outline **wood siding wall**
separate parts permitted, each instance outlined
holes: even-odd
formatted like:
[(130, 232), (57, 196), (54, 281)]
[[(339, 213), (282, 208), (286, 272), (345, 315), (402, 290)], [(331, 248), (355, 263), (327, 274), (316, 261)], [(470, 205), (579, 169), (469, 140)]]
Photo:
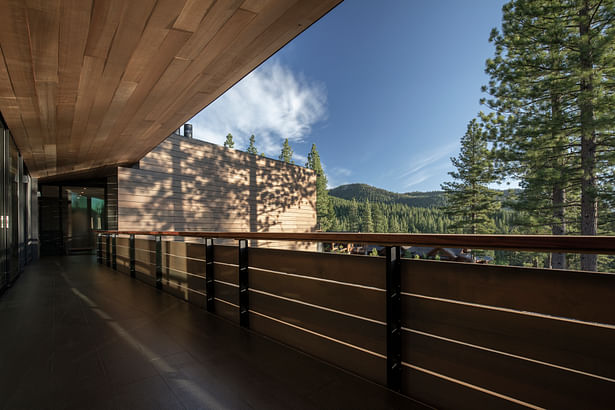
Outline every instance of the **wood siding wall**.
[[(315, 174), (310, 170), (208, 143), (172, 135), (140, 161), (139, 168), (118, 168), (118, 202), (119, 230), (227, 231), (278, 232), (313, 232), (316, 227), (316, 209)], [(288, 247), (289, 243), (260, 242), (260, 245)], [(314, 245), (300, 244), (292, 246), (303, 248)]]

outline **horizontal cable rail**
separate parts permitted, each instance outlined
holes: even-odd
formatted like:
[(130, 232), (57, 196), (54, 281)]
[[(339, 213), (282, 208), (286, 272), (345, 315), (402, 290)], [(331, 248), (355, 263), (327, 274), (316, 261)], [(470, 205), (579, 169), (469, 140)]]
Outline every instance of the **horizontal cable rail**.
[(472, 248), (485, 249), (501, 249), (517, 251), (576, 253), (615, 254), (615, 236), (551, 235), (494, 235), (478, 234), (474, 235), (464, 234), (401, 234), (320, 232), (306, 233), (258, 232), (215, 232), (193, 231), (134, 231), (100, 230), (94, 232), (104, 234), (139, 235), (174, 237), (262, 240), (304, 242), (343, 243), (369, 244), (387, 246), (413, 246), (418, 245), (438, 247)]

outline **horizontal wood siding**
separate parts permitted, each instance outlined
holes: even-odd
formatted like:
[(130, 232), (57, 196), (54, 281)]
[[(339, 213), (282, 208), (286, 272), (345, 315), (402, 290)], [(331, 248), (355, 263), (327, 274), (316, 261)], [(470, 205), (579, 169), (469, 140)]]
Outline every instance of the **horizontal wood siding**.
[[(139, 162), (139, 169), (123, 168), (118, 169), (118, 209), (120, 230), (230, 231), (276, 232), (312, 232), (316, 229), (315, 192), (315, 175), (313, 171), (296, 166), (199, 141), (172, 135)], [(262, 241), (257, 245), (314, 249), (315, 244)]]

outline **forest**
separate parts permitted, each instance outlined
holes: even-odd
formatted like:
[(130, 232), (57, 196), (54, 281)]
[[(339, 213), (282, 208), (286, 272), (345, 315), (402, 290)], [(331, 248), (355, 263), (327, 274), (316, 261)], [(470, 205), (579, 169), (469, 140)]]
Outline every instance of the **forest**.
[[(334, 232), (372, 232), (395, 233), (464, 233), (464, 228), (454, 226), (460, 221), (446, 213), (446, 195), (444, 191), (416, 192), (401, 194), (391, 192), (365, 184), (349, 184), (337, 187), (328, 191), (328, 198), (333, 217), (328, 230)], [(502, 205), (490, 217), (489, 225), (494, 229), (488, 233), (501, 234), (550, 234), (548, 227), (531, 227), (527, 225), (528, 215), (514, 208), (515, 197), (523, 192), (516, 190), (498, 191), (498, 204)], [(519, 266), (548, 266), (550, 254), (535, 252), (521, 252), (472, 250), (475, 256), (486, 258), (495, 264)], [(599, 255), (597, 271), (611, 272), (615, 271), (615, 256)], [(580, 256), (573, 254), (566, 255), (569, 268), (580, 269)], [(412, 198), (418, 198), (418, 202), (412, 202)]]
[[(440, 191), (427, 192), (423, 193), (419, 192), (400, 194), (391, 192), (365, 184), (348, 184), (329, 190), (329, 199), (333, 206), (334, 214), (329, 230), (341, 232), (374, 232), (397, 233), (462, 233), (462, 229), (453, 227), (455, 220), (445, 213), (444, 207), (446, 203), (444, 192)], [(502, 208), (492, 216), (495, 229), (493, 233), (516, 233), (514, 219), (516, 214), (513, 210)], [(502, 191), (502, 198), (508, 194)]]
[[(460, 137), (460, 154), (450, 159), (454, 169), (440, 186), (442, 191), (419, 193), (393, 193), (363, 184), (346, 185), (327, 191), (328, 183), (315, 144), (308, 156), (307, 166), (316, 172), (317, 198), (316, 207), (319, 229), (325, 231), (488, 234), (611, 235), (615, 234), (615, 0), (552, 1), (534, 0), (512, 0), (502, 7), (502, 26), (493, 29), (488, 38), (494, 49), (493, 56), (485, 61), (485, 72), (489, 81), (481, 87), (484, 96), (479, 102), (484, 109), (469, 120), (465, 134)], [(493, 262), (564, 269), (615, 271), (615, 257), (590, 254), (518, 254), (492, 252)], [(292, 150), (286, 139), (279, 159), (292, 163)], [(512, 180), (518, 183), (519, 189), (504, 191), (492, 189)], [(257, 153), (251, 138), (252, 153)]]
[[(341, 187), (331, 191), (331, 200), (319, 184), (317, 210), (321, 229), (346, 231), (423, 232), (489, 234), (613, 235), (615, 228), (615, 1), (567, 1), (513, 0), (502, 6), (502, 27), (494, 28), (489, 37), (495, 52), (484, 64), (488, 82), (481, 87), (484, 97), (479, 101), (484, 109), (468, 122), (466, 133), (460, 137), (460, 154), (450, 159), (455, 170), (448, 173), (451, 178), (440, 185), (444, 195), (430, 205), (420, 203), (416, 193), (386, 195), (379, 189), (367, 190), (365, 186)], [(529, 256), (523, 260), (503, 259), (494, 253), (494, 262), (568, 269), (615, 271), (615, 257), (590, 254), (575, 255), (558, 253)], [(518, 182), (519, 190), (504, 192), (492, 189), (510, 180)], [(318, 177), (327, 180), (321, 171)], [(439, 197), (431, 192), (427, 197)]]

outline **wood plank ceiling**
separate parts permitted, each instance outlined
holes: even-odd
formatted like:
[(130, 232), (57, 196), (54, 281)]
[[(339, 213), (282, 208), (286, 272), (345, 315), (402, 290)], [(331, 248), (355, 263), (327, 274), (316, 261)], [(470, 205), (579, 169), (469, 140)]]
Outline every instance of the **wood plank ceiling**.
[(32, 176), (44, 177), (110, 165), (136, 162), (182, 124), (214, 100), (279, 49), (338, 4), (342, 0), (0, 0), (0, 110), (8, 125)]

